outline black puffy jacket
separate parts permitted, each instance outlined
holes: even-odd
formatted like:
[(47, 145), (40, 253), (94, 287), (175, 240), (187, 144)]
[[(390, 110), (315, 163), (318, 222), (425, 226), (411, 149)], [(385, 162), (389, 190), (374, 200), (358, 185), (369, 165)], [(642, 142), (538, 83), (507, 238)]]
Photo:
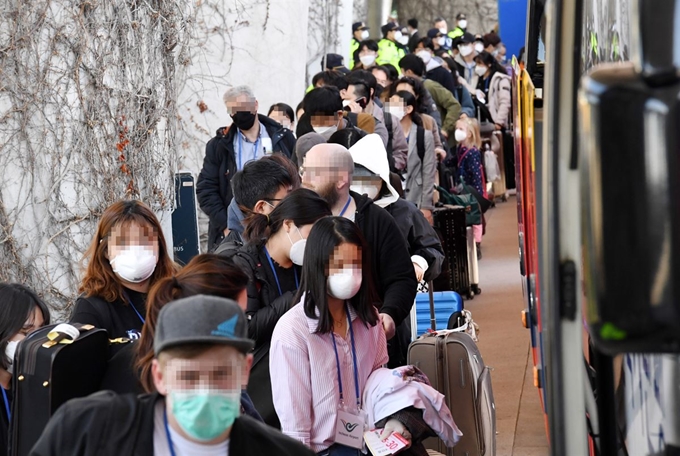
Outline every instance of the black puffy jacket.
[(246, 315), (248, 319), (249, 337), (255, 341), (254, 358), (247, 390), (257, 410), (268, 425), (280, 428), (280, 424), (273, 405), (272, 391), (269, 367), (269, 353), (271, 338), (275, 327), (280, 318), (292, 307), (294, 296), (297, 290), (287, 290), (280, 296), (273, 273), (264, 256), (262, 244), (247, 244), (239, 249), (223, 250), (221, 254), (229, 257), (248, 275)]
[[(197, 199), (200, 207), (209, 217), (208, 249), (212, 250), (215, 245), (219, 243), (227, 226), (227, 209), (233, 196), (230, 182), (231, 178), (237, 171), (236, 158), (233, 143), (238, 129), (223, 127), (218, 129), (215, 136), (206, 145), (206, 151), (202, 169), (198, 177), (196, 188)], [(284, 128), (277, 122), (263, 115), (258, 115), (259, 122), (264, 126), (272, 142), (272, 148), (275, 153), (281, 153), (292, 160), (296, 161), (294, 156), (295, 138), (290, 130)]]

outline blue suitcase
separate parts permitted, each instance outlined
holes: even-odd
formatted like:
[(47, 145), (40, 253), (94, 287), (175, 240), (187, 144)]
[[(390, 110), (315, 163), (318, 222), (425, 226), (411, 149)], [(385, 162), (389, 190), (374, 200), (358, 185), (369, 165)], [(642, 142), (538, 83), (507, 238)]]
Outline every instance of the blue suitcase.
[[(464, 309), (461, 295), (454, 291), (430, 292), (428, 293), (418, 293), (413, 307), (411, 312), (412, 340), (426, 333), (428, 329), (435, 329), (440, 330), (448, 328), (451, 315)], [(435, 313), (435, 327), (432, 326), (430, 307), (430, 294), (432, 294)], [(432, 284), (430, 283), (430, 291)]]

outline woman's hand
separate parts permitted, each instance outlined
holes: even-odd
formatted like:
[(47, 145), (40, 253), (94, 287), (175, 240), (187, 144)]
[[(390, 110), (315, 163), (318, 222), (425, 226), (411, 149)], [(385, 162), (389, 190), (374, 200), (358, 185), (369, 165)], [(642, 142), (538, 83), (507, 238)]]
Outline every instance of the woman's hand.
[(386, 439), (395, 432), (401, 435), (404, 439), (408, 441), (408, 445), (395, 454), (410, 448), (412, 444), (412, 437), (410, 433), (406, 427), (399, 421), (395, 419), (391, 419), (387, 421), (387, 422), (380, 436), (381, 441)]

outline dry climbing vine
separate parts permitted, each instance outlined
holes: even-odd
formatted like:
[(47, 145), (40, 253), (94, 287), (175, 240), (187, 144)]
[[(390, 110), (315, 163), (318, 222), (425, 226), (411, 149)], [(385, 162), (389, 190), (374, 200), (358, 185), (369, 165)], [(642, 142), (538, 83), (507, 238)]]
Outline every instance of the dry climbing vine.
[(80, 276), (79, 262), (103, 210), (114, 201), (123, 198), (140, 198), (158, 211), (172, 208), (174, 194), (170, 177), (176, 166), (178, 120), (177, 95), (180, 81), (177, 68), (189, 62), (189, 32), (193, 11), (185, 2), (156, 0), (36, 0), (29, 2), (6, 0), (0, 15), (0, 168), (3, 178), (0, 184), (0, 280), (21, 282), (36, 290), (57, 312), (64, 311), (75, 296)]

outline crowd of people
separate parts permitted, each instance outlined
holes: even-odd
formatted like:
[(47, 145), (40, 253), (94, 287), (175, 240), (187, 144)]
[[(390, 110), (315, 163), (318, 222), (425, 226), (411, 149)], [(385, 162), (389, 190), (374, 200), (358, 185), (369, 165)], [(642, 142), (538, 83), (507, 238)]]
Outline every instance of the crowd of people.
[[(373, 41), (364, 22), (354, 23), (349, 66), (345, 67), (342, 56), (329, 53), (297, 109), (277, 102), (263, 116), (254, 93), (247, 85), (227, 89), (223, 99), (232, 124), (219, 130), (206, 146), (204, 162), (196, 185), (198, 204), (209, 217), (208, 250), (181, 267), (172, 260), (158, 219), (142, 201), (120, 201), (105, 209), (85, 256), (86, 266), (70, 321), (107, 330), (109, 338), (130, 342), (112, 345), (100, 393), (67, 402), (58, 409), (31, 453), (36, 455), (153, 454), (159, 455), (222, 454), (359, 455), (365, 429), (384, 428), (383, 438), (396, 431), (409, 442), (402, 454), (425, 455), (423, 439), (436, 435), (453, 445), (461, 435), (448, 414), (424, 414), (417, 404), (435, 401), (433, 395), (421, 394), (396, 412), (381, 417), (367, 386), (389, 368), (406, 381), (423, 381), (416, 370), (404, 370), (411, 335), (408, 320), (419, 283), (425, 284), (440, 275), (445, 256), (432, 220), (438, 197), (435, 188), (444, 169), (454, 170), (456, 184), (466, 184), (488, 195), (480, 151), (483, 129), (501, 130), (509, 126), (510, 100), (509, 78), (504, 68), (505, 50), (496, 32), (474, 36), (468, 32), (465, 15), (459, 13), (454, 31), (440, 17), (422, 38), (415, 18), (404, 29), (394, 21), (381, 27), (382, 40)], [(51, 322), (47, 306), (30, 290), (18, 284), (0, 284), (0, 382), (5, 410), (0, 415), (0, 455), (9, 447), (15, 352), (28, 333)], [(482, 244), (482, 225), (474, 226), (475, 242)]]

